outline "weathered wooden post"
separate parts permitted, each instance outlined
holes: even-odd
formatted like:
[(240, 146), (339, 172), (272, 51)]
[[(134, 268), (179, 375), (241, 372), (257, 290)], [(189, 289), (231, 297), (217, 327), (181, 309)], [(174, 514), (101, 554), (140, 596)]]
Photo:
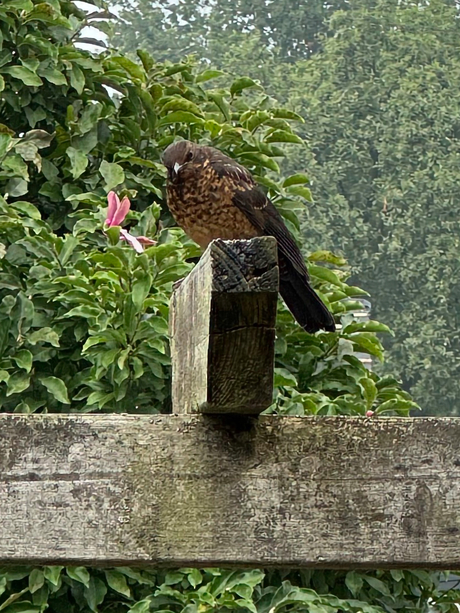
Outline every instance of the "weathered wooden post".
[(271, 404), (273, 391), (273, 374), (276, 310), (279, 282), (276, 240), (272, 237), (263, 237), (250, 240), (228, 241), (216, 240), (211, 243), (194, 270), (175, 290), (171, 303), (170, 325), (172, 366), (172, 399), (174, 413), (223, 413), (258, 414)]

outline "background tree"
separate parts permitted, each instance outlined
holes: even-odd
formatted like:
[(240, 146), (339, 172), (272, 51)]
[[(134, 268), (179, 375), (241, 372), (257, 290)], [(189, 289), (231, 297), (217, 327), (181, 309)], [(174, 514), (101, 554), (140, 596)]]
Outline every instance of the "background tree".
[(237, 75), (243, 64), (245, 69), (258, 68), (259, 76), (266, 71), (266, 62), (274, 59), (278, 63), (292, 63), (310, 56), (321, 47), (321, 35), (328, 31), (328, 19), (338, 9), (346, 10), (350, 4), (342, 0), (326, 3), (321, 0), (278, 0), (274, 1), (260, 0), (214, 0), (210, 2), (201, 0), (186, 0), (178, 4), (170, 0), (138, 0), (134, 3), (129, 0), (122, 0), (117, 6), (122, 8), (112, 41), (122, 47), (124, 51), (134, 53), (139, 46), (152, 52), (157, 59), (177, 61), (186, 55), (193, 53), (202, 61)]
[[(460, 396), (459, 378), (460, 350), (458, 331), (459, 305), (458, 282), (459, 200), (457, 195), (459, 142), (458, 113), (460, 98), (456, 83), (460, 75), (460, 53), (456, 41), (460, 33), (457, 9), (440, 0), (421, 6), (384, 0), (372, 4), (357, 2), (350, 11), (336, 13), (330, 23), (332, 35), (326, 42), (322, 53), (303, 65), (304, 72), (292, 89), (291, 104), (305, 115), (305, 124), (300, 130), (312, 147), (315, 164), (304, 158), (311, 172), (317, 203), (302, 228), (307, 244), (342, 250), (351, 262), (356, 278), (372, 295), (373, 313), (396, 330), (395, 338), (386, 340), (389, 353), (387, 368), (397, 373), (426, 410), (447, 414), (458, 411)], [(307, 81), (308, 89), (300, 87)]]

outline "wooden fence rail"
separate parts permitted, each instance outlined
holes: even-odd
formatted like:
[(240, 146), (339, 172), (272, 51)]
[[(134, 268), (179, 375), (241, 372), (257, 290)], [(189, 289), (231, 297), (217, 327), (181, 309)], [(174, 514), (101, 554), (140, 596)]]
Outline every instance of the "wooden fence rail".
[(74, 416), (33, 416), (1, 415), (0, 420), (0, 563), (82, 564), (86, 565), (249, 566), (368, 568), (399, 567), (460, 568), (460, 419), (390, 419), (211, 416)]

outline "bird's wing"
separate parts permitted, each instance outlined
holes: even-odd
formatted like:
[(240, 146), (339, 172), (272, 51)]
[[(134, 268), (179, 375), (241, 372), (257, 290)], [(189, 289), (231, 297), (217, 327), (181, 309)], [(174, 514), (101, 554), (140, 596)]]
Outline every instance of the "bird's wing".
[(298, 272), (307, 279), (309, 278), (306, 266), (300, 250), (286, 226), (279, 212), (257, 184), (248, 170), (223, 154), (211, 162), (215, 171), (233, 192), (233, 202), (247, 217), (254, 226), (264, 234), (274, 236), (277, 240), (280, 252), (287, 257)]

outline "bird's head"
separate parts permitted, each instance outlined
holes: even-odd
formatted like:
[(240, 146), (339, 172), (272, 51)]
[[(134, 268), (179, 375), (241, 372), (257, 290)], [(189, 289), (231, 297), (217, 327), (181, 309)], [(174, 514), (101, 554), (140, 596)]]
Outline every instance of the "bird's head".
[(174, 183), (182, 180), (188, 169), (193, 165), (202, 163), (203, 152), (201, 147), (191, 141), (183, 140), (169, 145), (163, 154), (162, 161), (168, 172), (168, 180)]

